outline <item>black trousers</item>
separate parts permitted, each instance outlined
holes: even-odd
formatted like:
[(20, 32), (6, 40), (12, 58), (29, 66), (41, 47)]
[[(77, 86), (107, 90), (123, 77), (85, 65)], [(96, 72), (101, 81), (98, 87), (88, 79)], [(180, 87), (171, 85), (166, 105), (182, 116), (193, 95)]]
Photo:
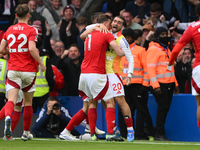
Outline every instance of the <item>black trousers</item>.
[(5, 93), (0, 93), (0, 110), (4, 107), (5, 103)]
[(168, 111), (169, 111), (171, 103), (173, 96), (173, 92), (175, 88), (175, 83), (169, 83), (167, 84), (163, 83), (159, 83), (160, 85), (160, 89), (161, 87), (162, 94), (159, 95), (155, 93), (153, 89), (151, 87), (151, 91), (155, 98), (158, 105), (158, 107), (156, 119), (156, 135), (154, 136), (161, 136), (165, 135), (165, 132), (164, 127)]
[[(125, 94), (125, 99), (129, 106), (131, 110), (132, 117), (134, 123), (134, 117), (135, 111), (137, 108), (136, 121), (136, 126), (134, 127), (135, 131), (135, 136), (139, 138), (145, 136), (144, 129), (144, 121), (146, 124), (149, 135), (152, 134), (153, 134), (153, 126), (151, 117), (147, 106), (148, 96), (148, 92), (147, 88), (146, 88), (140, 84), (132, 84), (128, 86), (124, 86)], [(122, 137), (126, 138), (127, 134), (127, 128), (125, 123), (124, 118), (121, 112), (121, 110), (119, 107), (119, 115), (118, 113), (119, 119), (119, 124), (121, 135)]]
[(49, 97), (49, 93), (45, 94), (44, 96), (40, 97), (33, 97), (32, 105), (33, 111), (33, 113), (37, 113), (37, 109), (39, 108), (39, 112), (43, 106), (45, 102), (48, 98)]

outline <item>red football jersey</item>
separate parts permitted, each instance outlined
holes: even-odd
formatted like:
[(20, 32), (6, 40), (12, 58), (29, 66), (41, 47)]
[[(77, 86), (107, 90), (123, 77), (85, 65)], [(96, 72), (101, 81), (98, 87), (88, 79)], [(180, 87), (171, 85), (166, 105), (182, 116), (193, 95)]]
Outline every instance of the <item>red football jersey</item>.
[(8, 70), (13, 70), (25, 72), (37, 72), (37, 67), (38, 63), (37, 62), (31, 55), (29, 51), (28, 46), (29, 41), (33, 41), (37, 42), (37, 31), (35, 28), (28, 25), (24, 23), (18, 23), (18, 24), (10, 26), (4, 35), (3, 40), (7, 41), (9, 51)]
[(85, 46), (84, 59), (81, 66), (81, 73), (91, 73), (106, 74), (105, 67), (106, 51), (110, 42), (114, 40), (114, 36), (110, 33), (103, 33), (98, 31), (94, 31), (88, 35), (85, 41)]
[(200, 41), (199, 43), (200, 37), (200, 21), (198, 21), (192, 24), (187, 28), (178, 42), (184, 45), (190, 42), (191, 40), (194, 44), (195, 50), (195, 58), (196, 58), (194, 63), (193, 68), (200, 64)]

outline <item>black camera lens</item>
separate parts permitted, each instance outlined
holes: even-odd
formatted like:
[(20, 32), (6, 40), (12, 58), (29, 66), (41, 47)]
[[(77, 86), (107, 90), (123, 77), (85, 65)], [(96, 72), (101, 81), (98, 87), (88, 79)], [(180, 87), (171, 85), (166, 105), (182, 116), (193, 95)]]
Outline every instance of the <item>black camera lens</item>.
[(55, 103), (53, 106), (53, 110), (58, 110), (60, 108), (58, 103)]

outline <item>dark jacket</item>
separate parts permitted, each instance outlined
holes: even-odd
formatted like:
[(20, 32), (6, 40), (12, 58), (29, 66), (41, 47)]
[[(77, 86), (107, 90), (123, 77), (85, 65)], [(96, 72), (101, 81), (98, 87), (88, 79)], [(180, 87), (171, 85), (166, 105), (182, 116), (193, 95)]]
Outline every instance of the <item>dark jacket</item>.
[(62, 72), (64, 77), (65, 82), (65, 86), (62, 93), (64, 97), (65, 96), (76, 96), (80, 95), (78, 93), (78, 88), (79, 78), (81, 71), (80, 66), (81, 68), (82, 58), (79, 59), (79, 63), (78, 64), (74, 64), (70, 59), (70, 58), (67, 57), (64, 59), (59, 58), (57, 67), (59, 68), (57, 69), (61, 69)]
[(65, 128), (69, 121), (70, 121), (71, 117), (69, 114), (68, 110), (60, 104), (59, 104), (60, 106), (61, 116), (57, 116), (52, 114), (48, 115), (47, 114), (47, 102), (49, 101), (46, 101), (43, 106), (43, 107), (40, 112), (39, 115), (39, 116), (36, 121), (34, 125), (37, 130), (40, 130), (44, 128), (49, 130), (50, 131), (54, 133), (56, 131), (60, 129), (61, 129)]
[(77, 36), (79, 33), (79, 31), (77, 27), (76, 26), (76, 19), (73, 18), (72, 21), (71, 30), (70, 28), (71, 36), (67, 36), (66, 31), (66, 27), (68, 26), (69, 22), (64, 19), (62, 19), (62, 21), (59, 32), (60, 38), (63, 43), (64, 43), (65, 47), (65, 49), (68, 49), (71, 44), (77, 43)]

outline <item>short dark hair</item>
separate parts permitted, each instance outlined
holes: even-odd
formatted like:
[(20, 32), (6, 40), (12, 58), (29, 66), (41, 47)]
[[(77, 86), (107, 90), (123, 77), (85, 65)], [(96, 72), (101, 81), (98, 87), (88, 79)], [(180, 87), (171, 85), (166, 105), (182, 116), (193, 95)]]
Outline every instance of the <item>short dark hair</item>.
[(15, 10), (16, 13), (19, 18), (23, 18), (29, 13), (29, 9), (27, 4), (19, 4)]
[(132, 16), (133, 16), (131, 12), (132, 11), (125, 10), (125, 11), (122, 12), (125, 13), (123, 12), (128, 13)]
[(91, 17), (91, 18), (92, 23), (95, 19), (96, 18), (100, 15), (104, 13), (102, 12), (97, 12), (93, 13)]
[(156, 3), (152, 3), (150, 7), (150, 12), (162, 11), (162, 7), (160, 3), (154, 2)]
[(58, 103), (59, 99), (58, 98), (53, 96), (49, 96), (47, 100), (50, 101), (57, 101)]
[(81, 16), (76, 19), (76, 23), (79, 25), (86, 25), (87, 23), (87, 21), (85, 17)]
[(99, 15), (97, 19), (97, 23), (104, 23), (106, 21), (111, 20), (111, 17), (107, 15), (103, 14)]
[(143, 34), (142, 30), (138, 29), (135, 29), (133, 30), (134, 34), (134, 40), (137, 40), (140, 36), (141, 38)]
[(125, 17), (119, 16), (114, 17), (117, 18), (115, 17), (119, 18), (123, 20), (123, 26), (126, 27), (126, 22), (124, 18)]
[(187, 50), (189, 50), (192, 55), (192, 50), (191, 49), (187, 47), (188, 48), (184, 48), (184, 52)]
[(198, 16), (199, 18), (200, 16), (200, 3), (198, 3), (195, 7), (195, 12)]
[(70, 49), (72, 47), (77, 47), (79, 49), (77, 44), (74, 43), (70, 45), (68, 49)]

